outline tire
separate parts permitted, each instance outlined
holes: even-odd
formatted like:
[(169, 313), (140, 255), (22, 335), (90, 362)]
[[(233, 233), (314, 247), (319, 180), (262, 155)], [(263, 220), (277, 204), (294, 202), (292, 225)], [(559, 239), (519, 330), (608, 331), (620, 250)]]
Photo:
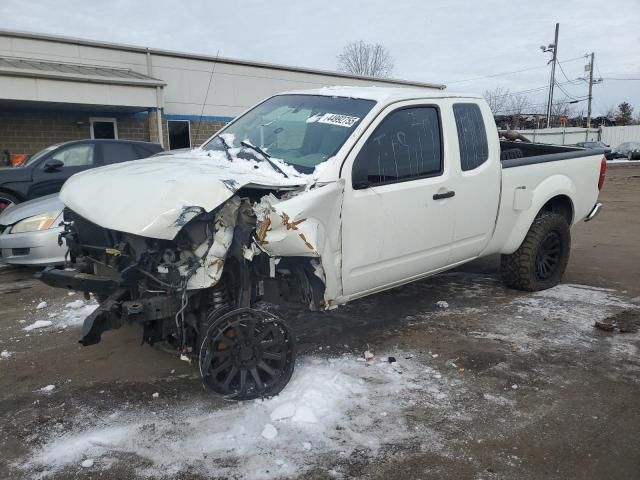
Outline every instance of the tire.
[(7, 193), (0, 191), (0, 212), (1, 212), (7, 207), (12, 204), (16, 204), (20, 203), (20, 200), (16, 197), (8, 193)]
[(569, 259), (571, 239), (569, 226), (564, 216), (551, 212), (542, 212), (535, 219), (520, 247), (513, 254), (501, 256), (501, 274), (503, 281), (508, 287), (525, 291), (537, 291), (546, 289), (556, 286), (561, 280), (566, 268)]
[(290, 327), (285, 321), (266, 311), (249, 308), (237, 308), (221, 315), (211, 322), (199, 350), (198, 363), (203, 383), (206, 388), (231, 400), (250, 400), (258, 398), (267, 398), (277, 395), (288, 383), (294, 370), (296, 354), (296, 339)]

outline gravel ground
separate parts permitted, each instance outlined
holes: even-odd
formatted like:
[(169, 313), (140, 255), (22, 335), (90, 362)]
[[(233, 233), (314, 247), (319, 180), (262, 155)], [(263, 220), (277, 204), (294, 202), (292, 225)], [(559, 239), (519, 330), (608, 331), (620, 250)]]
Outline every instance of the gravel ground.
[[(486, 259), (452, 272), (362, 300), (328, 314), (301, 313), (292, 319), (302, 348), (292, 382), (279, 397), (265, 401), (229, 403), (205, 393), (192, 366), (159, 349), (140, 345), (140, 332), (131, 326), (107, 333), (99, 345), (85, 348), (76, 343), (82, 318), (96, 303), (48, 288), (31, 279), (32, 270), (0, 268), (0, 448), (0, 478), (182, 478), (258, 478), (511, 479), (621, 479), (636, 478), (640, 468), (640, 408), (637, 401), (640, 393), (640, 333), (605, 332), (593, 327), (596, 321), (640, 322), (640, 224), (636, 221), (640, 205), (640, 167), (635, 165), (612, 166), (602, 197), (606, 208), (598, 219), (573, 229), (574, 247), (564, 284), (548, 291), (529, 294), (508, 290), (499, 283), (495, 258)], [(375, 353), (373, 361), (363, 361), (365, 349)]]

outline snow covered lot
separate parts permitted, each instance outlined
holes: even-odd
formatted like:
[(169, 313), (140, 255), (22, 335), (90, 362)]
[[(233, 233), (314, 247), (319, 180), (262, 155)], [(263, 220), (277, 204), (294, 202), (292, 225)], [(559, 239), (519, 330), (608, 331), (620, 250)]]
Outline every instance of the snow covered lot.
[[(194, 367), (159, 349), (140, 345), (139, 330), (132, 327), (106, 333), (101, 344), (86, 348), (76, 344), (82, 318), (96, 303), (39, 285), (28, 271), (0, 272), (0, 478), (105, 479), (140, 478), (194, 479), (227, 478), (524, 479), (634, 479), (640, 469), (638, 434), (640, 430), (640, 333), (601, 332), (593, 323), (622, 313), (639, 322), (640, 300), (637, 248), (630, 240), (637, 232), (639, 166), (611, 167), (604, 212), (597, 220), (574, 229), (574, 249), (565, 284), (532, 295), (503, 288), (492, 265), (484, 263), (374, 296), (327, 314), (297, 314), (292, 320), (299, 334), (301, 355), (291, 383), (277, 398), (241, 403), (226, 402), (202, 390)], [(370, 362), (364, 359), (365, 350), (376, 355)]]
[[(605, 369), (614, 384), (622, 378), (636, 389), (640, 367), (638, 334), (605, 333), (593, 328), (593, 322), (623, 311), (640, 311), (639, 302), (611, 289), (566, 284), (544, 292), (525, 295), (504, 289), (496, 279), (487, 275), (452, 273), (350, 306), (334, 316), (297, 319), (304, 350), (291, 383), (278, 398), (231, 404), (209, 396), (200, 389), (194, 370), (187, 366), (186, 375), (166, 372), (144, 384), (78, 382), (63, 376), (18, 397), (23, 404), (31, 404), (31, 414), (20, 413), (3, 427), (4, 435), (18, 435), (21, 440), (7, 470), (15, 477), (66, 478), (99, 474), (113, 479), (124, 473), (135, 478), (344, 478), (362, 475), (376, 477), (376, 466), (384, 470), (408, 457), (440, 459), (425, 470), (435, 475), (444, 463), (458, 462), (487, 479), (492, 472), (515, 473), (528, 461), (516, 443), (496, 448), (491, 459), (476, 454), (485, 441), (498, 445), (509, 437), (528, 435), (528, 430), (556, 414), (558, 393), (565, 389), (585, 389), (585, 371)], [(43, 317), (57, 323), (27, 332), (22, 327), (14, 353), (2, 363), (28, 361), (36, 352), (21, 352), (20, 343), (32, 341), (30, 335), (77, 335), (78, 322), (68, 321), (76, 310), (94, 308), (78, 299), (73, 304), (65, 298), (60, 307), (26, 308), (27, 325)], [(588, 415), (578, 411), (573, 413), (595, 427), (604, 428), (597, 410)], [(411, 297), (423, 299), (410, 313), (398, 307)], [(325, 330), (339, 332), (344, 344), (321, 333)], [(370, 333), (366, 335), (360, 322), (372, 319)], [(396, 303), (396, 318), (390, 318), (385, 309)], [(367, 347), (376, 357), (366, 362), (363, 353)], [(585, 455), (598, 453), (593, 445)], [(462, 348), (461, 341), (475, 345)]]

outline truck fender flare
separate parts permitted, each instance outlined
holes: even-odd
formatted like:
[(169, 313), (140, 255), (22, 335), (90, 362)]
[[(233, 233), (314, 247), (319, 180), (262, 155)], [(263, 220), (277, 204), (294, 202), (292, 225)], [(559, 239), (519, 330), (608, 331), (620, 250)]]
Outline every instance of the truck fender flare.
[[(576, 188), (573, 182), (568, 176), (558, 174), (547, 178), (534, 188), (531, 194), (531, 202), (529, 207), (520, 214), (500, 253), (506, 254), (510, 254), (517, 250), (522, 243), (534, 220), (546, 204), (555, 197), (563, 196), (568, 198), (573, 206), (576, 195)], [(513, 199), (507, 199), (508, 202), (513, 202)]]

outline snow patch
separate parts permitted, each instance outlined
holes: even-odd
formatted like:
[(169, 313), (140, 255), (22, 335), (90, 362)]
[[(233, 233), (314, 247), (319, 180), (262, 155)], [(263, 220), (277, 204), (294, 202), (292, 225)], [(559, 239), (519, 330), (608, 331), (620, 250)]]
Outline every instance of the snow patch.
[(3, 359), (9, 359), (12, 355), (12, 353), (8, 351), (4, 350), (1, 352), (0, 353), (0, 358)]
[[(52, 432), (21, 466), (26, 470), (36, 469), (50, 474), (88, 458), (113, 460), (113, 454), (131, 454), (140, 459), (139, 473), (151, 477), (163, 476), (176, 477), (187, 471), (197, 471), (205, 476), (263, 479), (300, 475), (312, 468), (322, 466), (328, 455), (378, 455), (381, 447), (413, 437), (435, 449), (444, 448), (438, 436), (432, 429), (416, 431), (408, 425), (405, 413), (419, 404), (435, 409), (452, 409), (446, 380), (434, 380), (435, 369), (425, 367), (412, 359), (390, 364), (386, 361), (358, 362), (354, 355), (335, 358), (301, 358), (291, 381), (285, 390), (275, 398), (214, 407), (210, 404), (183, 404), (162, 410), (155, 415), (145, 409), (116, 411), (100, 418), (88, 412), (86, 419), (78, 419), (78, 426), (66, 433)], [(404, 352), (393, 352), (399, 358), (405, 358)], [(386, 417), (372, 412), (386, 412)]]
[(47, 307), (47, 302), (45, 301), (41, 301), (36, 307), (37, 310), (39, 310)]
[(49, 327), (53, 324), (53, 322), (49, 320), (38, 320), (28, 326), (23, 328), (24, 331), (31, 331), (37, 329)]

